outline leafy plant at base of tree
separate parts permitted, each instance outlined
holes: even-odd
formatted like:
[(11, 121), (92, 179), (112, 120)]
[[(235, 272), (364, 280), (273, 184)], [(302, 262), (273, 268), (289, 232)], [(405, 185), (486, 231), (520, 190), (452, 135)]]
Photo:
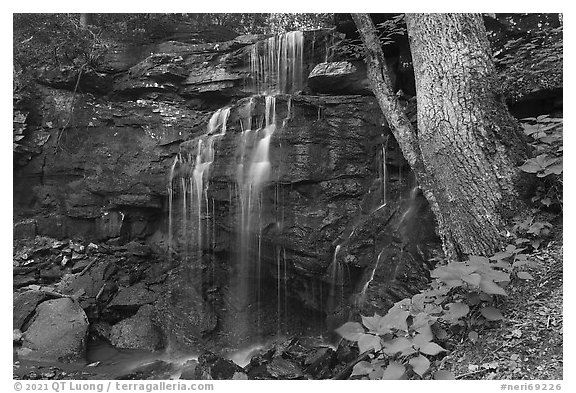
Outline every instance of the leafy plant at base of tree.
[[(410, 377), (424, 378), (430, 375), (432, 360), (447, 350), (436, 341), (446, 340), (452, 334), (464, 334), (473, 342), (479, 337), (475, 329), (503, 319), (503, 315), (497, 307), (498, 299), (507, 296), (504, 286), (509, 282), (513, 272), (519, 279), (531, 279), (528, 272), (518, 270), (529, 263), (522, 249), (511, 245), (491, 258), (475, 256), (464, 262), (451, 262), (438, 267), (431, 272), (431, 276), (434, 280), (427, 289), (409, 298), (399, 301), (383, 316), (376, 314), (372, 317), (362, 316), (362, 322), (348, 322), (336, 330), (343, 338), (357, 343), (361, 353), (368, 353), (370, 360), (357, 363), (352, 370), (352, 376), (373, 379), (406, 379)], [(433, 379), (455, 379), (454, 375), (444, 370), (440, 370), (433, 374)]]
[(535, 194), (532, 198), (532, 203), (537, 203), (541, 206), (549, 207), (557, 205), (562, 209), (563, 201), (562, 191), (563, 157), (563, 118), (552, 118), (547, 115), (543, 115), (536, 118), (525, 118), (521, 120), (521, 124), (526, 135), (531, 138), (531, 144), (534, 149), (534, 153), (535, 157), (527, 160), (519, 169), (527, 173), (535, 174), (538, 180)]
[(514, 219), (514, 224), (512, 228), (512, 232), (507, 232), (506, 236), (514, 239), (516, 246), (529, 246), (536, 250), (540, 248), (543, 241), (550, 236), (550, 229), (552, 228), (552, 224), (546, 221), (535, 221), (537, 209), (532, 209), (530, 217), (522, 218), (518, 217)]

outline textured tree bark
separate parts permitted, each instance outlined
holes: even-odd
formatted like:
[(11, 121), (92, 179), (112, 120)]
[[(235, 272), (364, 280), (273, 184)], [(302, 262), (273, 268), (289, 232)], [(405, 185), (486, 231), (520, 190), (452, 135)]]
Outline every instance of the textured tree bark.
[(526, 144), (519, 131), (518, 126), (508, 111), (499, 93), (489, 46), (481, 16), (472, 14), (410, 14), (406, 16), (415, 73), (418, 110), (418, 134), (409, 128), (386, 88), (386, 72), (381, 48), (368, 15), (357, 13), (354, 17), (366, 47), (369, 76), (376, 96), (385, 115), (390, 124), (407, 159), (414, 170), (436, 217), (445, 252), (450, 259), (462, 259), (469, 255), (490, 255), (502, 247), (501, 232), (508, 216), (516, 210), (520, 199), (515, 185), (519, 175), (517, 167), (526, 156)]

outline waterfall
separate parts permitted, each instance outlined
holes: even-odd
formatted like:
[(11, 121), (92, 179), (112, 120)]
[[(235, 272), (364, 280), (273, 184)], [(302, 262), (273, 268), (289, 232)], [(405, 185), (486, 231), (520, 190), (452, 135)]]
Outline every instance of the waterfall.
[(338, 259), (338, 255), (341, 248), (340, 244), (335, 247), (335, 249), (332, 261), (328, 268), (329, 276), (328, 278), (329, 284), (327, 311), (331, 312), (335, 311), (338, 307), (343, 305), (345, 300), (344, 297), (344, 284), (345, 286), (344, 268), (343, 264)]
[[(173, 235), (173, 224), (174, 206), (173, 201), (176, 166), (179, 170), (179, 189), (182, 203), (181, 208), (182, 221), (180, 238), (186, 259), (190, 258), (190, 252), (195, 249), (199, 251), (203, 250), (205, 238), (210, 238), (210, 220), (205, 219), (210, 217), (211, 208), (210, 208), (207, 195), (210, 175), (210, 168), (215, 158), (215, 142), (223, 137), (226, 133), (228, 119), (230, 111), (230, 107), (220, 109), (213, 114), (208, 123), (206, 133), (195, 140), (183, 143), (181, 151), (176, 157), (170, 171), (168, 188), (169, 200), (169, 248), (172, 249), (174, 240)], [(202, 221), (207, 220), (205, 226)]]
[(381, 258), (384, 251), (383, 249), (379, 254), (373, 267), (370, 275), (364, 284), (360, 293), (360, 300), (363, 304), (364, 300), (365, 302), (366, 292), (370, 284), (373, 280)]
[(388, 137), (387, 137), (381, 148), (381, 153), (382, 157), (381, 166), (380, 171), (381, 169), (380, 180), (381, 178), (382, 196), (382, 205), (385, 205), (387, 202), (387, 184), (388, 180), (387, 178), (386, 153), (388, 142)]
[(260, 93), (269, 94), (291, 94), (303, 89), (303, 59), (304, 37), (303, 32), (295, 31), (278, 36), (271, 37), (254, 45), (250, 53), (250, 72), (252, 76), (255, 90)]
[[(263, 127), (255, 130), (247, 129), (242, 131), (238, 148), (239, 161), (236, 170), (236, 178), (239, 204), (238, 239), (239, 258), (238, 263), (238, 276), (242, 278), (235, 284), (235, 295), (241, 305), (245, 306), (255, 301), (259, 304), (261, 300), (262, 256), (262, 210), (263, 206), (262, 193), (264, 186), (269, 182), (271, 174), (270, 149), (271, 139), (277, 127), (276, 96), (265, 96), (265, 122)], [(246, 108), (245, 116), (252, 117), (251, 111)], [(280, 295), (277, 300), (280, 302)], [(247, 122), (249, 126), (252, 122)]]
[[(229, 312), (223, 323), (225, 329), (239, 336), (247, 336), (259, 333), (263, 312), (260, 308), (261, 303), (273, 299), (264, 299), (263, 276), (276, 274), (276, 331), (281, 332), (282, 322), (288, 321), (288, 271), (286, 251), (281, 245), (274, 245), (274, 254), (268, 255), (268, 245), (264, 244), (263, 231), (266, 217), (267, 201), (262, 197), (272, 177), (271, 144), (275, 133), (287, 126), (293, 115), (291, 96), (287, 98), (287, 116), (283, 119), (277, 119), (277, 99), (279, 95), (293, 94), (303, 89), (304, 83), (303, 67), (304, 47), (304, 34), (300, 32), (291, 32), (264, 40), (253, 45), (249, 54), (250, 78), (257, 95), (251, 97), (236, 109), (239, 129), (235, 134), (226, 135), (231, 108), (225, 107), (213, 113), (208, 122), (205, 134), (182, 144), (170, 170), (168, 189), (169, 252), (178, 243), (184, 260), (199, 261), (204, 252), (215, 247), (216, 235), (216, 207), (213, 198), (209, 197), (211, 171), (216, 159), (216, 151), (219, 141), (225, 137), (229, 140), (236, 138), (235, 156), (228, 159), (235, 160), (235, 185), (229, 185), (229, 206), (235, 214), (233, 218), (237, 236), (233, 237), (228, 268), (229, 280), (224, 301)], [(263, 119), (258, 119), (256, 109), (262, 100), (266, 104)], [(276, 261), (275, 270), (271, 264), (264, 270), (263, 261), (265, 251), (269, 260)], [(278, 227), (283, 227), (283, 211), (281, 219), (275, 208)], [(176, 210), (180, 211), (181, 222), (175, 222)], [(276, 200), (280, 193), (277, 187)], [(176, 204), (175, 197), (180, 198)]]
[(173, 194), (174, 196), (173, 187), (173, 182), (175, 170), (176, 166), (178, 162), (178, 156), (175, 156), (173, 163), (170, 168), (169, 174), (168, 189), (168, 224), (168, 258), (170, 262), (171, 260), (173, 248)]

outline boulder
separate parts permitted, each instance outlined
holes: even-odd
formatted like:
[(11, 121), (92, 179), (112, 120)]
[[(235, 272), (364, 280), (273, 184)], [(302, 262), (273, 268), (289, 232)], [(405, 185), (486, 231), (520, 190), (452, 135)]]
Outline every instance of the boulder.
[(159, 331), (152, 321), (152, 316), (154, 311), (152, 306), (148, 305), (143, 305), (133, 317), (121, 321), (113, 326), (110, 333), (110, 343), (117, 348), (128, 349), (155, 350), (162, 348), (163, 341)]
[(247, 370), (249, 380), (250, 379), (266, 380), (271, 379), (289, 380), (296, 379), (305, 379), (305, 376), (300, 367), (295, 362), (279, 357), (275, 357), (270, 361), (264, 362), (256, 366), (252, 365)]
[(123, 309), (136, 309), (145, 304), (152, 304), (157, 296), (153, 292), (148, 290), (144, 283), (139, 283), (129, 287), (121, 288), (109, 304), (108, 306)]
[(81, 361), (85, 355), (88, 328), (89, 324), (85, 313), (78, 303), (69, 298), (61, 298), (45, 301), (38, 306), (35, 314), (29, 326), (25, 332), (22, 346), (18, 351), (19, 358), (38, 361), (62, 362)]
[[(102, 259), (94, 263), (83, 275), (77, 274), (66, 274), (58, 284), (60, 291), (65, 294), (70, 295), (76, 294), (80, 291), (84, 292), (86, 298), (96, 299), (95, 298), (106, 282), (104, 274), (110, 268), (111, 262)], [(99, 256), (97, 256), (93, 256), (88, 260), (91, 262)]]
[(315, 379), (325, 379), (329, 377), (331, 373), (331, 369), (336, 361), (336, 357), (335, 352), (332, 348), (325, 347), (315, 349), (305, 360), (304, 363), (306, 367), (304, 371)]
[(160, 295), (153, 305), (155, 311), (154, 316), (154, 321), (168, 340), (182, 350), (196, 351), (203, 338), (215, 329), (218, 321), (213, 303), (205, 301), (198, 288), (199, 274), (186, 266), (180, 266), (171, 273), (170, 277), (155, 290)]
[(244, 370), (239, 366), (233, 362), (210, 352), (205, 352), (198, 357), (198, 364), (195, 369), (194, 373), (195, 379), (206, 380), (224, 380), (239, 379), (239, 375), (245, 375)]
[(48, 294), (42, 291), (32, 290), (13, 294), (13, 329), (26, 330), (23, 328), (33, 315), (38, 305), (51, 297)]
[(372, 93), (368, 79), (365, 65), (361, 62), (340, 61), (338, 62), (326, 62), (316, 65), (308, 77), (308, 85), (313, 92), (324, 94), (344, 94), (342, 95), (352, 94), (371, 95)]

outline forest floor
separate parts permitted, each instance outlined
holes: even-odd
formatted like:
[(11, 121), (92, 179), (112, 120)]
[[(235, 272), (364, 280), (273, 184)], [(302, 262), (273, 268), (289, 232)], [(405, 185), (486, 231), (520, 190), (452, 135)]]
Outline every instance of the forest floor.
[(504, 322), (493, 322), (493, 325), (477, 331), (480, 335), (474, 343), (468, 337), (455, 344), (454, 348), (442, 361), (446, 370), (451, 370), (457, 379), (524, 380), (563, 380), (563, 243), (562, 222), (554, 226), (552, 240), (537, 251), (531, 253), (528, 258), (535, 264), (526, 270), (535, 278), (531, 280), (522, 280), (514, 277), (506, 288), (508, 296), (499, 307), (504, 316)]

